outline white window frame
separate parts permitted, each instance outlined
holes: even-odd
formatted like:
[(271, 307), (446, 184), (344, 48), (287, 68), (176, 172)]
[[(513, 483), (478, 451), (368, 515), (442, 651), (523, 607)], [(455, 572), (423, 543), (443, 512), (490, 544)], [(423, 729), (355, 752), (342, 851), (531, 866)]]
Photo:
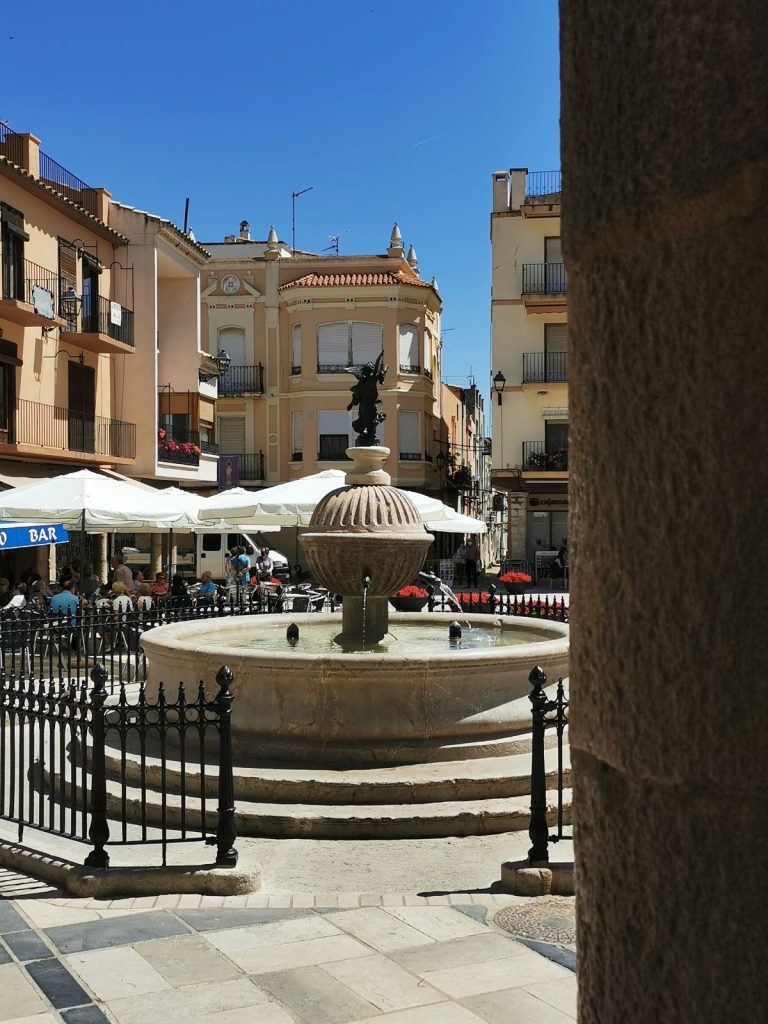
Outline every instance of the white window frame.
[[(331, 321), (317, 326), (317, 373), (344, 373), (347, 367), (355, 365), (365, 365), (361, 363), (354, 363), (355, 351), (354, 327), (358, 324), (377, 328), (379, 332), (381, 347), (378, 351), (383, 351), (383, 328), (380, 323), (373, 321), (358, 321)], [(346, 361), (344, 365), (338, 362), (326, 363), (322, 362), (323, 353), (321, 351), (321, 328), (339, 327), (343, 325), (347, 328), (347, 344)]]

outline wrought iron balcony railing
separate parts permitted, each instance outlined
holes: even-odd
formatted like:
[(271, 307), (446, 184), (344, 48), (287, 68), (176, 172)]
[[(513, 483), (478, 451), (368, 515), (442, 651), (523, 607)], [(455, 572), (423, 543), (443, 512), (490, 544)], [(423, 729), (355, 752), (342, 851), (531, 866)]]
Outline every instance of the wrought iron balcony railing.
[(534, 200), (539, 202), (548, 200), (559, 201), (562, 188), (562, 173), (559, 169), (555, 171), (547, 171), (529, 172), (526, 177), (525, 201)]
[(11, 299), (31, 305), (44, 316), (50, 315), (51, 319), (59, 313), (60, 281), (58, 275), (53, 271), (38, 265), (26, 259), (18, 259), (12, 253), (4, 251), (2, 255), (2, 296), (6, 299)]
[(522, 264), (522, 295), (538, 294), (567, 294), (567, 280), (564, 263), (540, 263), (538, 264)]
[(90, 453), (108, 458), (136, 458), (136, 429), (135, 424), (61, 407), (57, 407), (27, 400), (18, 400), (4, 439), (9, 443), (30, 444), (66, 452)]
[(535, 352), (523, 354), (523, 383), (555, 383), (568, 381), (568, 352), (563, 351), (555, 352)]
[(219, 396), (256, 394), (262, 394), (264, 390), (263, 373), (263, 365), (259, 363), (246, 365), (231, 365), (227, 371), (219, 377), (218, 392)]
[(422, 454), (420, 451), (414, 452), (402, 452), (402, 450), (399, 454), (399, 459), (402, 461), (422, 461)]
[(522, 446), (522, 467), (524, 471), (558, 471), (563, 472), (568, 470), (568, 448), (551, 451), (546, 450), (546, 441), (523, 441)]
[(61, 309), (61, 315), (67, 319), (67, 325), (61, 328), (63, 332), (103, 334), (130, 346), (134, 346), (133, 327), (133, 312), (104, 297), (98, 296), (85, 296), (79, 314), (75, 319), (66, 317), (65, 311)]
[(421, 373), (419, 364), (403, 364), (399, 364), (399, 369), (400, 373), (407, 374), (417, 374)]
[(167, 463), (190, 466), (199, 466), (201, 447), (199, 431), (164, 426), (160, 428), (164, 436), (158, 438), (158, 461)]
[(242, 480), (257, 481), (264, 480), (264, 453), (260, 451), (256, 453), (242, 453), (238, 454), (240, 478)]

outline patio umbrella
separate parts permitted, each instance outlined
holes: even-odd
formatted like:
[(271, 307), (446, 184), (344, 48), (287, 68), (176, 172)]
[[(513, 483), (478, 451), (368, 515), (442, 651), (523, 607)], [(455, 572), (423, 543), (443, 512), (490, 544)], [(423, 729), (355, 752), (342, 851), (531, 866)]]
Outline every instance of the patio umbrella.
[(487, 533), (487, 524), (478, 518), (456, 512), (445, 506), (448, 510), (453, 512), (453, 516), (435, 520), (426, 520), (425, 525), (430, 532), (441, 532), (473, 535)]
[[(199, 513), (201, 520), (221, 517), (227, 520), (256, 525), (308, 526), (313, 511), (322, 498), (332, 491), (346, 484), (346, 476), (343, 471), (331, 469), (258, 491), (248, 491), (227, 496), (226, 492), (208, 499), (208, 503)], [(424, 523), (429, 523), (429, 528), (440, 530), (443, 523), (454, 522), (458, 514), (440, 501), (409, 489), (405, 492), (414, 503)], [(450, 532), (480, 532), (481, 521), (473, 519), (472, 524), (459, 531), (451, 527)]]

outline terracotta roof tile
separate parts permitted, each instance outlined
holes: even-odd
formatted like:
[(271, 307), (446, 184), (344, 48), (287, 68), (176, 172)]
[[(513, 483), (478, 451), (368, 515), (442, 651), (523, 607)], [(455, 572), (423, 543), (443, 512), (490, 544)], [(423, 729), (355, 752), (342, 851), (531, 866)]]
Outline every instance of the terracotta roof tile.
[(281, 286), (280, 290), (301, 287), (377, 286), (408, 285), (427, 288), (432, 288), (431, 283), (422, 280), (417, 277), (408, 275), (400, 271), (386, 271), (380, 272), (346, 273), (311, 273)]

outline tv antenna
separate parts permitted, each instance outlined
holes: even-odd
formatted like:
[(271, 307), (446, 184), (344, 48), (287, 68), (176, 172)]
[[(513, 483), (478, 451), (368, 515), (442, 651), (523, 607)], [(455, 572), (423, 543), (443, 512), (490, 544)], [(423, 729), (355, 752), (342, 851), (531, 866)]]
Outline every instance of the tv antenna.
[(339, 254), (339, 241), (341, 237), (350, 232), (351, 229), (347, 229), (337, 234), (328, 236), (331, 244), (322, 250), (324, 252), (333, 252), (337, 257)]
[(310, 186), (300, 190), (292, 192), (292, 251), (295, 252), (296, 248), (295, 211), (296, 207), (296, 199), (300, 196), (314, 189), (314, 186)]

